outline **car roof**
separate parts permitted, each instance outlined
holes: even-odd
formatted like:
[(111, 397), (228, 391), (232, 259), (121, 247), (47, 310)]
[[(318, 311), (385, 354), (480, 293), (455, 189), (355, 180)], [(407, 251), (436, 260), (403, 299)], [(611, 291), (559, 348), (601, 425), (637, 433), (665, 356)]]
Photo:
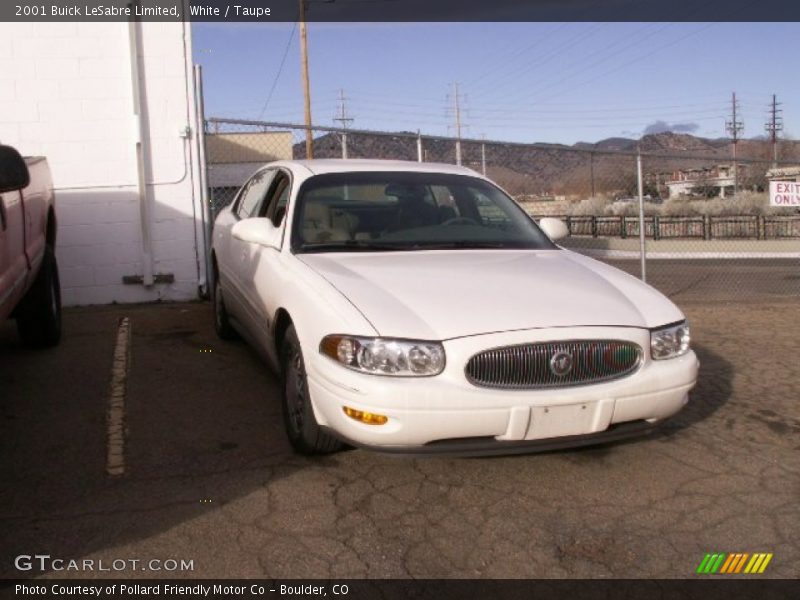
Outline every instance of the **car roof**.
[(357, 172), (376, 172), (397, 171), (430, 173), (453, 174), (475, 176), (479, 174), (468, 168), (451, 164), (392, 160), (364, 159), (311, 159), (307, 160), (279, 161), (273, 164), (288, 166), (294, 165), (304, 167), (314, 175), (330, 173)]

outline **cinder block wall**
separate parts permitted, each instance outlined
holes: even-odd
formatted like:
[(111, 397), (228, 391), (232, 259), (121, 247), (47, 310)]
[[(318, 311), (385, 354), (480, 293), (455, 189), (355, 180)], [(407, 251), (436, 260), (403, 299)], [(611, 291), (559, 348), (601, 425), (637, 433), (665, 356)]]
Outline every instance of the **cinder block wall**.
[(150, 286), (122, 284), (123, 275), (142, 275), (142, 224), (140, 215), (135, 148), (137, 129), (133, 114), (133, 91), (128, 23), (1, 23), (0, 28), (0, 142), (15, 146), (25, 155), (44, 155), (49, 159), (56, 191), (59, 232), (57, 251), (61, 273), (63, 300), (66, 305), (196, 299), (199, 281), (204, 275), (200, 213), (199, 165), (193, 139), (181, 137), (182, 129), (195, 126), (191, 61), (190, 26), (179, 23), (142, 23), (143, 70), (141, 80), (147, 99), (149, 166), (147, 176), (155, 273), (174, 274), (175, 283)]

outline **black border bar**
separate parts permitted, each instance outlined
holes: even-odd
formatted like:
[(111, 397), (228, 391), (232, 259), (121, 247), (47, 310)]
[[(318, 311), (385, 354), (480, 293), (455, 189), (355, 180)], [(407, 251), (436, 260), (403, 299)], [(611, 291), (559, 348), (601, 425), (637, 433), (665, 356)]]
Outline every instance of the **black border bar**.
[[(306, 20), (312, 22), (613, 22), (789, 22), (800, 21), (800, 3), (792, 0), (447, 0), (306, 0)], [(3, 0), (0, 4), (0, 22), (71, 21), (87, 22), (100, 21), (125, 21), (135, 18), (145, 21), (180, 21), (234, 23), (260, 23), (297, 21), (299, 16), (299, 0)], [(787, 40), (787, 47), (794, 47), (795, 40)]]
[(247, 599), (287, 598), (308, 600), (324, 598), (335, 600), (458, 600), (462, 599), (525, 600), (598, 600), (624, 598), (711, 600), (796, 600), (800, 581), (783, 579), (755, 579), (751, 576), (707, 576), (702, 579), (638, 580), (465, 580), (283, 580), (261, 579), (217, 580), (138, 580), (130, 579), (8, 580), (0, 581), (0, 598), (100, 598), (104, 599), (125, 598), (131, 599), (152, 598), (173, 600), (238, 598)]

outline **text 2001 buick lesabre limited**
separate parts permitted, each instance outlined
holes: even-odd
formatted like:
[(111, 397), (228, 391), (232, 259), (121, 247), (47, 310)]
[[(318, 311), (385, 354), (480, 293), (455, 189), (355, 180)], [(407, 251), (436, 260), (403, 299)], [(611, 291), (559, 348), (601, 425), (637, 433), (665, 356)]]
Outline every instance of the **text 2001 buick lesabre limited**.
[(284, 422), (293, 448), (302, 453), (332, 452), (344, 442), (386, 451), (491, 454), (594, 443), (636, 433), (679, 411), (697, 379), (698, 361), (690, 346), (689, 328), (681, 311), (659, 292), (619, 270), (554, 245), (567, 232), (562, 222), (543, 218), (538, 226), (504, 191), (469, 169), (445, 165), (380, 161), (311, 160), (270, 163), (254, 174), (217, 218), (213, 236), (215, 328), (224, 339), (241, 333), (282, 374)]

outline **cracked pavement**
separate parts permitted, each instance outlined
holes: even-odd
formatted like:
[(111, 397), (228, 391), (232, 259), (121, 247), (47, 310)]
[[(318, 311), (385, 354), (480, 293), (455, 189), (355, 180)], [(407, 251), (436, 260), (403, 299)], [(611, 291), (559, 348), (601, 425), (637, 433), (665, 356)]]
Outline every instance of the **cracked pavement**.
[[(800, 387), (797, 374), (800, 334), (796, 297), (740, 304), (679, 302), (691, 321), (702, 373), (689, 405), (651, 437), (586, 449), (488, 459), (408, 458), (351, 450), (313, 460), (293, 455), (284, 437), (276, 380), (244, 344), (219, 342), (213, 335), (210, 306), (199, 303), (78, 308), (65, 311), (65, 334), (61, 347), (37, 353), (20, 348), (10, 323), (0, 330), (0, 577), (94, 577), (440, 578), (624, 577), (690, 577), (707, 551), (775, 553), (764, 577), (800, 576)], [(121, 316), (130, 316), (132, 327), (131, 367), (126, 404), (126, 474), (120, 478), (105, 475), (105, 417), (116, 323)], [(194, 571), (21, 572), (14, 569), (14, 556), (39, 553), (69, 559), (193, 559)]]

